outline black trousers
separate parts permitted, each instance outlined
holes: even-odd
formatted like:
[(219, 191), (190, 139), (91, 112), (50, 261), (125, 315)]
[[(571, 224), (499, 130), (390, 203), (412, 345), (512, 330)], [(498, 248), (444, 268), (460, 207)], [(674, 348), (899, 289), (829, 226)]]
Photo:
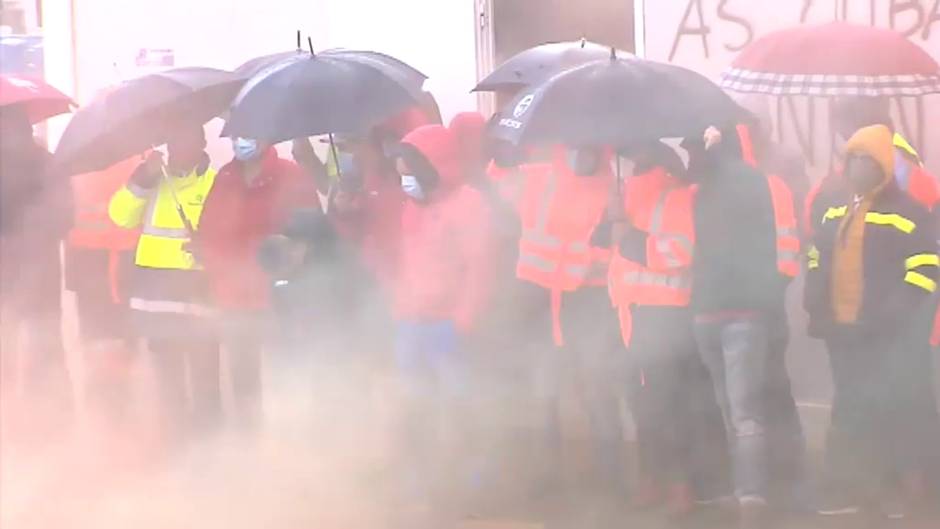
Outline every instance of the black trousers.
[[(222, 419), (221, 391), (220, 386), (220, 349), (217, 341), (204, 338), (198, 339), (182, 335), (177, 338), (152, 338), (147, 340), (148, 349), (152, 356), (159, 396), (168, 427), (173, 431), (200, 430), (210, 430), (218, 426)], [(188, 388), (191, 388), (191, 407), (189, 396)]]
[(827, 340), (834, 386), (834, 395), (829, 434), (827, 440), (826, 468), (828, 483), (862, 499), (877, 497), (888, 487), (894, 486), (908, 465), (904, 463), (909, 456), (910, 442), (916, 431), (914, 398), (910, 390), (910, 383), (913, 379), (909, 368), (912, 364), (911, 359), (898, 349), (896, 340), (870, 337), (864, 338), (855, 336)]
[(633, 365), (630, 381), (631, 405), (636, 425), (640, 471), (643, 477), (661, 485), (682, 483), (695, 486), (700, 495), (710, 497), (718, 496), (727, 486), (727, 463), (725, 435), (722, 417), (716, 401), (710, 377), (697, 352), (689, 311), (684, 308), (662, 307), (634, 307), (633, 332), (629, 352)]

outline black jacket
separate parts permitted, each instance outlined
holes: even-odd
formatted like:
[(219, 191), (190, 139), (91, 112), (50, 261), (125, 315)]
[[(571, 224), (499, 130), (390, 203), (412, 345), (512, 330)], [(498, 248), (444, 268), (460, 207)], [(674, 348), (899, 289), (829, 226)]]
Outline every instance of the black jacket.
[(786, 279), (778, 273), (777, 265), (775, 217), (770, 189), (765, 175), (742, 161), (734, 141), (727, 140), (722, 142), (720, 150), (700, 155), (703, 159), (690, 161), (690, 174), (700, 183), (695, 202), (694, 221), (696, 240), (692, 270), (692, 308), (698, 314), (731, 311), (757, 311), (765, 314), (775, 312), (783, 305)]
[[(929, 281), (937, 281), (938, 266), (924, 265), (909, 268), (907, 260), (918, 255), (937, 255), (936, 227), (930, 213), (892, 183), (876, 197), (868, 213), (872, 218), (865, 226), (863, 254), (863, 285), (862, 304), (857, 323), (850, 326), (839, 325), (834, 322), (831, 296), (832, 256), (843, 216), (839, 215), (840, 208), (845, 207), (845, 212), (851, 212), (854, 206), (849, 194), (835, 191), (821, 195), (813, 205), (814, 247), (819, 256), (811, 249), (803, 304), (810, 316), (810, 335), (828, 339), (840, 333), (860, 333), (865, 336), (884, 336), (900, 331), (929, 297), (929, 291), (906, 280), (909, 271), (919, 274)], [(834, 212), (827, 219), (826, 211)]]

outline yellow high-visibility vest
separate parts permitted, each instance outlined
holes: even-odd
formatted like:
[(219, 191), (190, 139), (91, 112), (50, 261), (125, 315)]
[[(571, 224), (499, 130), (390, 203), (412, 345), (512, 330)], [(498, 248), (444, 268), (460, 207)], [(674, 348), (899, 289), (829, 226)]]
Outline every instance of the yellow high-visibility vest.
[(181, 206), (186, 218), (193, 228), (197, 229), (205, 201), (215, 181), (216, 171), (209, 169), (199, 175), (195, 170), (186, 176), (162, 178), (156, 189), (144, 189), (130, 183), (117, 191), (111, 199), (109, 206), (109, 216), (116, 225), (126, 228), (142, 228), (136, 251), (136, 264), (141, 267), (162, 269), (193, 270), (202, 268), (191, 253), (184, 249), (192, 235), (187, 228), (176, 206)]

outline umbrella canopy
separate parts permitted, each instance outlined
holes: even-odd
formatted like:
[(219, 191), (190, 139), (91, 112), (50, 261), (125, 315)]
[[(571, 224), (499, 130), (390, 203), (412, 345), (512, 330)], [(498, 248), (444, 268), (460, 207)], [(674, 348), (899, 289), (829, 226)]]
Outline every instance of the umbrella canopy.
[[(408, 64), (394, 57), (379, 52), (363, 50), (352, 50), (337, 48), (323, 51), (318, 55), (336, 56), (376, 67), (410, 90), (420, 91), (427, 78), (425, 74)], [(235, 70), (235, 75), (248, 81), (254, 76), (284, 60), (289, 60), (298, 56), (309, 56), (308, 52), (299, 50), (257, 57), (246, 62)]]
[(407, 85), (406, 74), (390, 72), (392, 58), (381, 59), (371, 51), (365, 55), (344, 51), (332, 51), (316, 55), (291, 53), (264, 66), (247, 82), (234, 103), (222, 135), (248, 137), (272, 143), (329, 133), (362, 133), (375, 124), (409, 107), (416, 105), (421, 97), (420, 86)]
[[(478, 92), (499, 91), (508, 91), (513, 92), (542, 83), (552, 76), (564, 70), (609, 57), (610, 47), (582, 39), (578, 41), (550, 43), (540, 45), (523, 51), (507, 60), (481, 81), (472, 91)], [(617, 52), (622, 57), (630, 54)]]
[(721, 86), (732, 91), (776, 95), (836, 96), (868, 96), (872, 97), (917, 96), (940, 92), (940, 66), (926, 51), (900, 34), (891, 30), (837, 22), (822, 25), (797, 27), (772, 33), (754, 42), (742, 51), (722, 77)]
[(536, 88), (523, 92), (501, 113), (501, 117), (490, 129), (492, 136), (514, 144), (529, 143), (560, 143), (577, 146), (604, 145), (622, 146), (661, 138), (700, 135), (709, 126), (725, 126), (745, 118), (748, 114), (716, 85), (698, 73), (676, 66), (631, 57), (623, 59), (614, 56), (560, 73)]
[(156, 146), (164, 144), (175, 131), (182, 127), (200, 126), (225, 111), (243, 83), (229, 72), (208, 68), (181, 68), (148, 75), (127, 81), (106, 93), (77, 112), (63, 134), (54, 158), (55, 167), (67, 174), (73, 174), (102, 170), (117, 162)]
[(16, 107), (22, 109), (31, 123), (35, 124), (48, 118), (71, 111), (75, 103), (68, 96), (50, 85), (40, 80), (17, 76), (2, 74), (0, 78), (0, 107)]

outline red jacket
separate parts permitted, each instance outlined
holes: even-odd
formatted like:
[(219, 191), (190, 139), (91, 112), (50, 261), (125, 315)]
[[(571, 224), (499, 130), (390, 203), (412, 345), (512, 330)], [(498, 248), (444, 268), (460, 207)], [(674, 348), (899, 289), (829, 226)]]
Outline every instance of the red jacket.
[(362, 194), (363, 206), (360, 212), (351, 216), (340, 216), (331, 207), (329, 213), (330, 219), (340, 237), (352, 247), (357, 249), (363, 265), (388, 292), (394, 290), (400, 242), (400, 217), (405, 198), (400, 185), (400, 177), (389, 170), (366, 166)]
[(434, 166), (441, 180), (425, 204), (407, 200), (401, 215), (402, 244), (398, 270), (396, 313), (399, 318), (409, 320), (452, 320), (461, 331), (468, 331), (473, 327), (487, 297), (490, 278), (489, 211), (481, 194), (463, 183), (462, 165), (456, 141), (447, 129), (438, 125), (430, 125), (415, 130), (403, 139), (403, 143), (413, 146)]
[(206, 200), (200, 220), (197, 238), (200, 255), (205, 268), (214, 302), (222, 309), (260, 310), (269, 307), (270, 279), (258, 264), (258, 251), (264, 239), (280, 230), (287, 221), (293, 209), (300, 207), (316, 207), (318, 203), (315, 182), (293, 162), (279, 158), (272, 147), (263, 156), (261, 173), (252, 185), (245, 185), (242, 162), (234, 160), (222, 168), (216, 178), (214, 186)]

